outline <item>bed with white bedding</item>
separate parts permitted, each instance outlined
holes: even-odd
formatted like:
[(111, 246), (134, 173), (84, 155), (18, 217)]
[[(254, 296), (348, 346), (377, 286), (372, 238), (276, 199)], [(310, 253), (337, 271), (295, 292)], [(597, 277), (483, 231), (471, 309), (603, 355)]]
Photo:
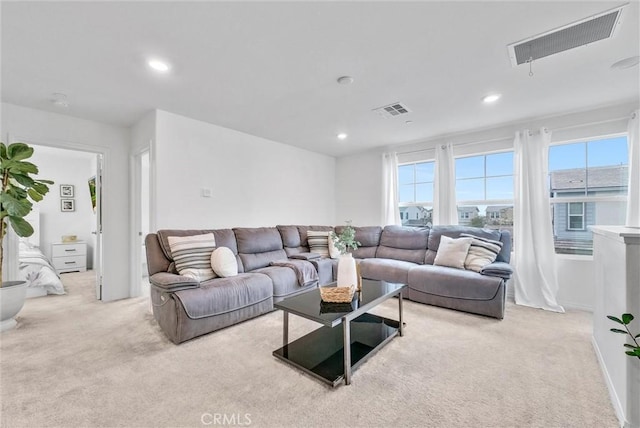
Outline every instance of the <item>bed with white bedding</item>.
[(43, 296), (49, 294), (65, 294), (64, 288), (59, 276), (52, 265), (50, 261), (43, 253), (39, 247), (40, 243), (40, 220), (39, 212), (35, 206), (33, 210), (25, 219), (33, 226), (34, 232), (32, 236), (25, 238), (20, 238), (19, 247), (19, 278), (27, 282), (27, 297), (34, 297)]

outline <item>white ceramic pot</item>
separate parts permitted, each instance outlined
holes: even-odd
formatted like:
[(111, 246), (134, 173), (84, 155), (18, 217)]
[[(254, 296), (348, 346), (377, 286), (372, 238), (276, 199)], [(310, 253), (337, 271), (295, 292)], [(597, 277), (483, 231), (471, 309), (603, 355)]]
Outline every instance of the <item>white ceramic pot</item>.
[(356, 262), (351, 253), (347, 253), (340, 256), (338, 265), (337, 286), (342, 287), (353, 285), (357, 287), (358, 283), (358, 276), (356, 266)]
[(24, 281), (4, 281), (2, 287), (0, 287), (0, 331), (8, 330), (15, 327), (17, 323), (14, 318), (23, 307), (25, 300), (27, 288), (27, 283)]

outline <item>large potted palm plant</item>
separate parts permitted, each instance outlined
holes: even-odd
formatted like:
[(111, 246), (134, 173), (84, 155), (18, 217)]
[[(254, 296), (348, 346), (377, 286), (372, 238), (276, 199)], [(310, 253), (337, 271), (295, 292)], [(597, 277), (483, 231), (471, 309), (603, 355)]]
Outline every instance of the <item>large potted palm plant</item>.
[(13, 319), (22, 308), (26, 294), (26, 281), (3, 281), (4, 241), (9, 225), (19, 237), (28, 237), (34, 233), (34, 229), (24, 217), (31, 212), (34, 202), (41, 201), (53, 182), (48, 180), (35, 179), (32, 175), (38, 174), (37, 166), (27, 161), (33, 154), (34, 149), (23, 143), (14, 143), (7, 146), (0, 142), (0, 177), (1, 181), (0, 194), (0, 331), (10, 329), (16, 325), (16, 321)]

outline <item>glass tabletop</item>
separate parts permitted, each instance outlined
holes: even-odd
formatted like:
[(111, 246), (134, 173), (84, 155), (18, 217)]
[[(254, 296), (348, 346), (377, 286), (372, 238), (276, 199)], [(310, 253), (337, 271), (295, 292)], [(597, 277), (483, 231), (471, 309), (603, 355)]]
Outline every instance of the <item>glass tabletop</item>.
[(354, 293), (354, 297), (350, 303), (333, 303), (323, 302), (320, 296), (320, 292), (318, 288), (309, 291), (283, 300), (274, 304), (275, 308), (280, 309), (317, 322), (327, 326), (334, 326), (340, 323), (342, 318), (346, 315), (356, 312), (364, 313), (365, 311), (391, 297), (398, 294), (406, 285), (382, 281), (362, 279), (362, 291)]

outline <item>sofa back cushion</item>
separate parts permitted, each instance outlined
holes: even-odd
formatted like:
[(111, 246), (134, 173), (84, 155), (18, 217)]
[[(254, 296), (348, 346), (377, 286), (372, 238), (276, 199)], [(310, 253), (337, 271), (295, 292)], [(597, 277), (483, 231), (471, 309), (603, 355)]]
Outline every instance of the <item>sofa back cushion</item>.
[[(368, 226), (366, 227), (354, 227), (355, 231), (355, 240), (361, 244), (356, 250), (352, 252), (354, 258), (372, 258), (376, 257), (376, 251), (380, 241), (380, 237), (382, 232), (382, 228), (378, 226)], [(344, 226), (336, 226), (335, 231), (338, 235), (343, 231)]]
[(269, 228), (233, 228), (236, 239), (238, 253), (245, 272), (249, 272), (256, 269), (269, 266), (270, 262), (280, 259), (286, 259), (287, 255), (284, 249), (282, 239), (279, 231), (274, 227)]
[[(164, 256), (170, 265), (166, 270), (173, 273), (177, 273), (174, 267), (173, 260), (168, 240), (168, 236), (190, 236), (210, 233), (214, 234), (216, 245), (216, 247), (227, 247), (232, 251), (238, 261), (238, 268), (240, 273), (244, 272), (241, 260), (238, 256), (238, 250), (235, 237), (233, 230), (229, 229), (206, 230), (200, 229), (188, 230), (190, 229), (166, 229), (157, 231), (157, 237)], [(148, 246), (146, 251), (150, 251)]]
[[(465, 226), (433, 226), (429, 234), (428, 245), (425, 260), (425, 264), (433, 264), (439, 245), (441, 236), (447, 236), (454, 239), (459, 237), (463, 233), (493, 240), (499, 240), (503, 242), (502, 238), (503, 232), (499, 230), (488, 229)], [(505, 244), (503, 247), (496, 261), (509, 261), (509, 252), (505, 252)], [(507, 251), (510, 251), (510, 245), (508, 245)]]
[(312, 226), (290, 225), (278, 225), (276, 227), (280, 234), (282, 239), (284, 249), (287, 255), (290, 256), (296, 254), (309, 252), (310, 250), (307, 237), (307, 231), (311, 230), (314, 231), (323, 231), (330, 232), (334, 230), (334, 228), (330, 226)]
[(376, 253), (376, 258), (383, 258), (407, 261), (419, 264), (423, 264), (425, 259), (429, 234), (429, 228), (420, 228), (396, 226), (386, 226), (382, 232), (379, 246)]

